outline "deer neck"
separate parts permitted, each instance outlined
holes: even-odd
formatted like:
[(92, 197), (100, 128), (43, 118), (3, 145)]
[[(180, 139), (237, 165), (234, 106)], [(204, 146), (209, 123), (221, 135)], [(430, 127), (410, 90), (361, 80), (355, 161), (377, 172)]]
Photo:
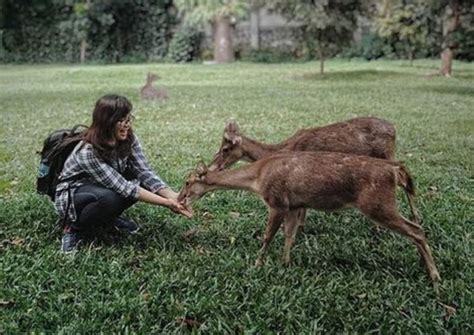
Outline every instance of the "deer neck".
[(206, 184), (209, 186), (210, 190), (219, 189), (234, 189), (245, 190), (253, 192), (257, 192), (257, 187), (258, 167), (254, 166), (256, 164), (251, 164), (240, 168), (218, 171), (209, 172), (207, 175)]
[(267, 144), (242, 136), (242, 148), (244, 152), (244, 156), (246, 160), (251, 162), (256, 161), (277, 151), (281, 150), (283, 146), (280, 144)]

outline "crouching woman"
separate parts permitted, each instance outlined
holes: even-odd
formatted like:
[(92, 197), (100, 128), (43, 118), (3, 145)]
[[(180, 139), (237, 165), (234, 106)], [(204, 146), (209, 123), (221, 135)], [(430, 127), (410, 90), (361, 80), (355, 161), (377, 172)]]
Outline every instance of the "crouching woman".
[(111, 224), (117, 229), (132, 233), (137, 232), (139, 228), (134, 222), (121, 217), (122, 212), (138, 201), (166, 207), (177, 213), (190, 217), (192, 215), (177, 200), (177, 193), (170, 189), (150, 167), (143, 153), (140, 143), (134, 134), (131, 126), (134, 118), (131, 112), (133, 107), (126, 97), (115, 95), (107, 95), (100, 98), (96, 103), (92, 117), (92, 126), (82, 135), (82, 140), (74, 149), (65, 162), (56, 191), (55, 207), (60, 216), (64, 218), (65, 224), (61, 250), (65, 253), (69, 253), (75, 250), (83, 234), (100, 226)]

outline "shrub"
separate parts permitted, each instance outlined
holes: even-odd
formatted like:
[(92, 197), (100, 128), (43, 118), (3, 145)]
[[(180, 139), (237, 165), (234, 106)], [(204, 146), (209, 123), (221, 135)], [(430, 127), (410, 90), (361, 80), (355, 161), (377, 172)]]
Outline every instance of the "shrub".
[(251, 49), (242, 51), (241, 56), (241, 60), (244, 61), (262, 63), (278, 63), (291, 61), (295, 59), (294, 55), (290, 50), (286, 50), (279, 48), (265, 48), (261, 49)]
[(170, 46), (168, 52), (168, 58), (175, 62), (189, 62), (194, 60), (199, 57), (199, 48), (202, 36), (202, 34), (195, 29), (191, 27), (187, 26), (182, 26), (174, 35), (170, 43)]

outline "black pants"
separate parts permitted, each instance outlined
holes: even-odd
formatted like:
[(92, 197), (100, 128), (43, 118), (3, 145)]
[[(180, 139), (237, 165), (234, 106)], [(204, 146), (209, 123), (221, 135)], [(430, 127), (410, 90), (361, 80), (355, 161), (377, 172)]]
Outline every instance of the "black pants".
[(79, 186), (74, 195), (74, 205), (76, 210), (77, 218), (76, 222), (72, 223), (72, 228), (76, 230), (81, 230), (99, 227), (110, 223), (122, 213), (126, 209), (133, 205), (137, 200), (133, 198), (124, 198), (115, 192), (102, 186), (94, 184)]

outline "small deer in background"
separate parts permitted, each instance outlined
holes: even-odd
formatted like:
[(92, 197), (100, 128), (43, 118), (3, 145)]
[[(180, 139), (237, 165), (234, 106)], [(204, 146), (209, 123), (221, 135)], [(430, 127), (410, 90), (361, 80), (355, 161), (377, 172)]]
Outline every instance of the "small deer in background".
[(164, 88), (157, 88), (153, 87), (153, 82), (160, 78), (159, 76), (153, 73), (149, 72), (147, 75), (146, 84), (141, 88), (140, 93), (142, 99), (150, 99), (167, 100), (168, 98), (168, 94), (166, 89)]
[(440, 278), (422, 227), (418, 223), (404, 218), (397, 209), (396, 200), (396, 188), (400, 185), (409, 196), (410, 207), (414, 216), (414, 205), (412, 201), (415, 192), (413, 180), (403, 165), (397, 162), (362, 156), (330, 152), (280, 152), (239, 168), (220, 171), (211, 171), (203, 164), (197, 167), (188, 177), (178, 197), (179, 201), (189, 208), (193, 202), (208, 192), (220, 189), (238, 189), (253, 192), (259, 195), (267, 205), (269, 214), (261, 249), (255, 265), (264, 265), (268, 247), (283, 221), (286, 221), (283, 263), (290, 262), (290, 251), (300, 218), (301, 209), (308, 208), (328, 211), (351, 207), (356, 208), (368, 218), (382, 226), (397, 232), (411, 239), (416, 246), (432, 280), (436, 285)]

